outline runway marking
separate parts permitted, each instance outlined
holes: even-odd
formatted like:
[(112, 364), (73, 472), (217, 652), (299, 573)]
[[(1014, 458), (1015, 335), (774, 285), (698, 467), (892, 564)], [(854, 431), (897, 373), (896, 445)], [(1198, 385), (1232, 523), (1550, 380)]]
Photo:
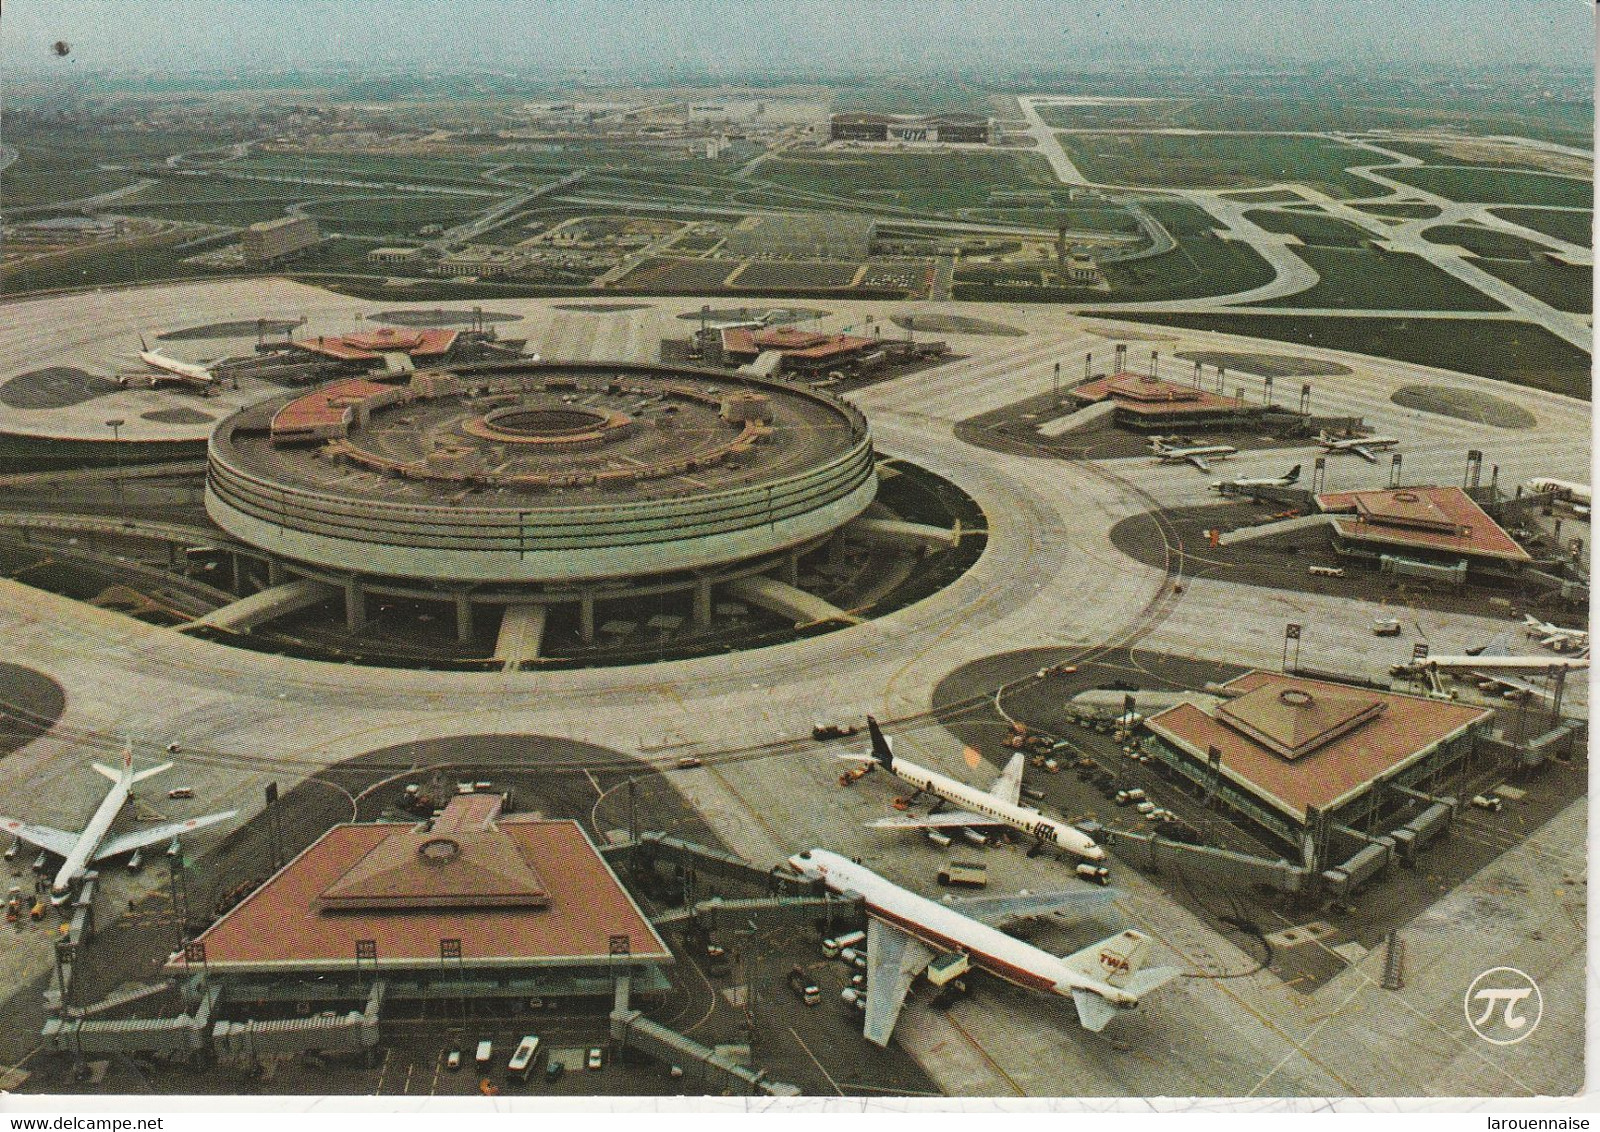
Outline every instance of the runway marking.
[(385, 1049), (383, 1059), (373, 1095), (375, 1096), (382, 1095), (383, 1086), (392, 1052), (392, 1047)]
[(797, 1042), (827, 1080), (829, 1084), (836, 1092), (841, 1097), (846, 1095), (833, 1077), (814, 1054), (809, 1046), (791, 1025), (788, 1030)]
[(1306, 1051), (1304, 1047), (1314, 1040), (1319, 1033), (1330, 1021), (1341, 1013), (1360, 992), (1373, 986), (1363, 973), (1357, 972), (1359, 981), (1355, 987), (1339, 1006), (1317, 1023), (1303, 1041), (1299, 1042), (1289, 1039), (1293, 1048), (1284, 1055), (1268, 1072), (1264, 1074), (1246, 1095), (1253, 1096), (1293, 1057), (1297, 1054), (1324, 1069)]
[(441, 1050), (436, 1057), (434, 1071), (431, 1083), (429, 1089), (429, 1095), (436, 1095), (437, 1091), (437, 1086), (444, 1063), (445, 1055)]
[(410, 1085), (415, 1068), (415, 1063), (413, 1059), (408, 1065), (405, 1081), (402, 1087), (402, 1095), (408, 1095)]
[(946, 1018), (952, 1026), (972, 1047), (984, 1060), (1010, 1087), (1019, 1096), (1027, 1096), (1026, 1092), (967, 1030), (959, 1022), (952, 1013), (946, 1012)]

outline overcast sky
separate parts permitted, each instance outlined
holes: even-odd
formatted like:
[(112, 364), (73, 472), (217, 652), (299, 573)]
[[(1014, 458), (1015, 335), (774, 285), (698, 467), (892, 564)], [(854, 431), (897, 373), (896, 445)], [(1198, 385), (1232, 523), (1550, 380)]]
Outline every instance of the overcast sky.
[(253, 60), (270, 65), (368, 59), (377, 62), (557, 67), (666, 65), (708, 70), (861, 66), (1055, 62), (1094, 61), (1100, 52), (1125, 57), (1135, 45), (1149, 62), (1228, 58), (1446, 63), (1474, 65), (1592, 65), (1594, 5), (1584, 0), (1027, 0), (4, 0), (0, 21), (0, 57), (8, 64), (47, 62), (50, 42), (70, 41), (76, 67), (160, 69)]

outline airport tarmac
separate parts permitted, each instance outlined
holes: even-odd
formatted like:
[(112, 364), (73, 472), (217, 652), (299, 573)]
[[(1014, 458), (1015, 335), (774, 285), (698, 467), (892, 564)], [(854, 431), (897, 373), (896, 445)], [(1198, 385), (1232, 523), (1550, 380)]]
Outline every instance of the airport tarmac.
[[(476, 674), (368, 669), (266, 656), (188, 637), (0, 580), (0, 631), (12, 645), (10, 660), (45, 673), (67, 691), (57, 732), (8, 757), (0, 808), (56, 825), (81, 821), (95, 778), (84, 765), (126, 734), (151, 758), (169, 741), (182, 742), (178, 775), (192, 782), (206, 805), (258, 810), (265, 781), (289, 785), (329, 764), (387, 745), (473, 733), (548, 735), (633, 752), (659, 767), (696, 754), (706, 765), (674, 774), (677, 787), (729, 847), (752, 862), (773, 863), (814, 844), (857, 855), (889, 877), (926, 889), (938, 861), (924, 841), (885, 840), (860, 826), (881, 812), (864, 794), (839, 797), (837, 748), (804, 741), (813, 722), (856, 720), (869, 711), (898, 722), (905, 755), (962, 774), (959, 746), (929, 715), (934, 687), (951, 671), (994, 654), (1041, 647), (1071, 654), (1105, 640), (1244, 665), (1277, 666), (1285, 621), (1308, 625), (1304, 647), (1335, 671), (1372, 672), (1392, 658), (1373, 654), (1369, 623), (1383, 606), (1187, 577), (1176, 593), (1178, 547), (1164, 570), (1131, 561), (1108, 542), (1113, 525), (1152, 506), (1204, 503), (1212, 476), (1139, 458), (1084, 465), (974, 449), (955, 441), (955, 423), (1048, 388), (1053, 362), (1109, 349), (1107, 327), (1041, 308), (938, 304), (936, 310), (998, 318), (1027, 330), (1022, 338), (947, 335), (965, 359), (851, 395), (871, 419), (881, 453), (910, 459), (960, 484), (988, 515), (989, 545), (976, 566), (944, 591), (881, 619), (814, 639), (727, 657), (588, 671)], [(1460, 998), (1477, 972), (1506, 962), (1530, 971), (1553, 999), (1583, 1002), (1582, 883), (1560, 884), (1548, 873), (1552, 859), (1581, 878), (1585, 801), (1579, 802), (1424, 915), (1457, 924), (1507, 876), (1526, 889), (1461, 939), (1444, 933), (1413, 950), (1419, 976), (1398, 994), (1378, 989), (1374, 953), (1307, 997), (1267, 975), (1181, 980), (1097, 1036), (1080, 1030), (1068, 1003), (983, 991), (943, 1016), (911, 1003), (899, 1037), (944, 1092), (986, 1095), (1568, 1093), (1582, 1085), (1581, 1014), (1573, 1004), (1521, 1046), (1489, 1047), (1466, 1029)], [(1349, 365), (1351, 375), (1312, 379), (1319, 411), (1355, 413), (1402, 440), (1407, 479), (1458, 483), (1467, 447), (1482, 449), (1507, 484), (1539, 474), (1587, 479), (1589, 406), (1537, 390), (1513, 394), (1539, 418), (1534, 430), (1500, 430), (1400, 408), (1387, 399), (1401, 385), (1444, 382), (1512, 396), (1506, 385), (1388, 361), (1307, 349)], [(122, 328), (305, 313), (330, 332), (372, 305), (283, 282), (101, 293), (92, 299), (103, 331), (74, 330), (65, 352), (105, 350)], [(493, 304), (527, 315), (517, 328), (544, 357), (653, 357), (660, 338), (683, 331), (675, 316), (702, 301), (661, 299), (648, 310), (594, 315), (523, 300)], [(1257, 962), (1126, 868), (1118, 911), (1162, 941), (1190, 971), (1245, 973)], [(0, 334), (0, 374), (93, 359), (66, 357), (50, 331), (75, 300), (15, 304), (15, 322)], [(995, 888), (1060, 886), (1064, 869), (1011, 851), (990, 854)], [(1504, 627), (1499, 619), (1427, 611), (1418, 614), (1428, 632), (1472, 639)], [(925, 305), (835, 303), (819, 326), (827, 330)], [(1329, 488), (1383, 486), (1386, 468), (1329, 460)], [(48, 968), (48, 948), (9, 950), (6, 971), (19, 985)], [(1172, 349), (1259, 349), (1251, 340), (1178, 330)], [(1230, 461), (1236, 475), (1281, 471), (1277, 452)]]

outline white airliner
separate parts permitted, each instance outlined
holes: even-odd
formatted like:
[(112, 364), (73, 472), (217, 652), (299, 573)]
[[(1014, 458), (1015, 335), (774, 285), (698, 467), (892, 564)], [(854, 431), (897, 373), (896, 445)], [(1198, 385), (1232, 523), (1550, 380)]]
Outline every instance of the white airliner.
[(167, 356), (158, 349), (150, 349), (141, 334), (140, 339), (141, 350), (137, 354), (138, 359), (151, 369), (149, 373), (123, 373), (117, 377), (118, 384), (125, 387), (137, 383), (143, 383), (153, 388), (166, 383), (184, 384), (208, 389), (219, 387), (221, 382), (206, 366), (181, 361)]
[(1563, 627), (1542, 621), (1531, 615), (1524, 615), (1525, 630), (1528, 637), (1538, 639), (1541, 645), (1556, 652), (1585, 651), (1589, 648), (1589, 633), (1585, 630)]
[(1020, 830), (1036, 840), (1030, 856), (1046, 845), (1056, 847), (1090, 861), (1102, 861), (1107, 853), (1088, 836), (1066, 823), (1045, 817), (1037, 810), (1019, 805), (1024, 759), (1021, 752), (1014, 756), (988, 792), (896, 757), (874, 717), (867, 717), (872, 746), (871, 757), (887, 771), (916, 789), (912, 799), (925, 793), (961, 808), (919, 815), (909, 813), (872, 822), (874, 828), (905, 828), (1006, 826)]
[(1187, 461), (1203, 472), (1210, 471), (1210, 459), (1225, 459), (1237, 452), (1235, 447), (1227, 445), (1215, 445), (1176, 447), (1166, 442), (1167, 438), (1156, 436), (1150, 439), (1150, 448), (1161, 462)]
[(1340, 439), (1323, 432), (1318, 435), (1317, 442), (1328, 453), (1353, 453), (1372, 464), (1377, 462), (1376, 452), (1396, 447), (1401, 442), (1398, 438), (1386, 436), (1357, 437)]
[(1290, 487), (1298, 481), (1302, 467), (1298, 463), (1281, 476), (1276, 477), (1237, 478), (1232, 480), (1218, 481), (1211, 484), (1211, 489), (1223, 493), (1233, 490), (1254, 487)]
[(1405, 664), (1396, 665), (1390, 670), (1397, 675), (1424, 675), (1437, 682), (1434, 674), (1441, 672), (1462, 674), (1476, 682), (1481, 692), (1499, 691), (1503, 698), (1516, 700), (1530, 696), (1553, 701), (1553, 692), (1521, 678), (1518, 674), (1553, 674), (1557, 669), (1578, 670), (1590, 667), (1589, 658), (1522, 656), (1510, 655), (1505, 634), (1500, 634), (1486, 645), (1461, 655), (1429, 655)]
[(1559, 498), (1571, 503), (1575, 512), (1581, 516), (1587, 516), (1592, 502), (1592, 492), (1591, 485), (1546, 477), (1540, 477), (1527, 481), (1527, 486), (1535, 492), (1552, 492)]
[[(1062, 958), (1006, 934), (995, 925), (1041, 915), (1063, 906), (1064, 893), (1054, 897), (1021, 896), (936, 902), (906, 890), (865, 867), (827, 850), (813, 849), (789, 858), (789, 866), (802, 876), (821, 881), (835, 892), (860, 894), (868, 915), (866, 1008), (863, 1034), (872, 1043), (886, 1047), (912, 982), (939, 957), (961, 953), (970, 965), (1023, 988), (1074, 999), (1080, 1023), (1089, 1031), (1100, 1032), (1119, 1011), (1136, 1008), (1141, 998), (1182, 973), (1174, 966), (1143, 967), (1153, 947), (1150, 937), (1131, 928)], [(1081, 893), (1072, 903), (1081, 906), (1104, 901), (1105, 890)]]
[(169, 840), (228, 819), (237, 814), (235, 810), (134, 830), (106, 840), (107, 833), (129, 798), (134, 784), (171, 769), (171, 762), (140, 771), (133, 770), (131, 745), (125, 748), (121, 769), (116, 770), (95, 762), (94, 769), (112, 781), (112, 786), (81, 833), (72, 833), (7, 817), (0, 817), (0, 829), (11, 833), (17, 840), (65, 859), (53, 880), (51, 902), (59, 906), (72, 896), (73, 888), (92, 864)]

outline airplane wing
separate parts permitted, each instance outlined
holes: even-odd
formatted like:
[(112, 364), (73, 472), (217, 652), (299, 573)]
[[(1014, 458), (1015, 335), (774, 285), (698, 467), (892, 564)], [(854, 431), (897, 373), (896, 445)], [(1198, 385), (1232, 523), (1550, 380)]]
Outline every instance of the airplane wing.
[(882, 1047), (886, 1047), (911, 984), (936, 956), (932, 950), (906, 933), (877, 919), (869, 919), (867, 946), (867, 1004), (863, 1032), (866, 1039)]
[(1349, 450), (1370, 463), (1377, 463), (1378, 459), (1372, 450), (1361, 445), (1352, 445)]
[(1496, 672), (1484, 671), (1473, 671), (1471, 674), (1475, 679), (1489, 681), (1512, 690), (1520, 691), (1547, 700), (1553, 699), (1553, 694), (1549, 691), (1531, 683)]
[(905, 829), (938, 828), (944, 827), (989, 826), (1003, 824), (994, 818), (972, 812), (955, 810), (926, 815), (904, 814), (882, 818), (868, 824), (870, 828)]
[(1209, 462), (1204, 456), (1197, 454), (1190, 454), (1184, 458), (1203, 472), (1208, 472), (1212, 469)]
[(24, 842), (62, 857), (69, 856), (79, 841), (79, 835), (40, 825), (32, 824), (9, 818), (0, 818), (0, 830), (9, 833)]
[(991, 788), (989, 793), (1012, 805), (1019, 805), (1025, 759), (1024, 753), (1018, 752), (1010, 760)]
[(1061, 892), (985, 897), (945, 897), (943, 901), (963, 914), (1003, 931), (1016, 924), (1064, 910), (1090, 910), (1110, 904), (1119, 894), (1115, 889), (1085, 887)]
[(174, 837), (182, 836), (233, 817), (238, 810), (228, 811), (136, 830), (126, 833), (102, 843), (94, 858), (95, 862), (151, 845), (169, 841)]

